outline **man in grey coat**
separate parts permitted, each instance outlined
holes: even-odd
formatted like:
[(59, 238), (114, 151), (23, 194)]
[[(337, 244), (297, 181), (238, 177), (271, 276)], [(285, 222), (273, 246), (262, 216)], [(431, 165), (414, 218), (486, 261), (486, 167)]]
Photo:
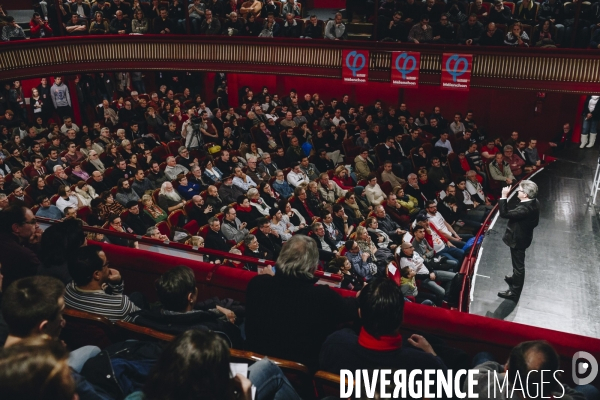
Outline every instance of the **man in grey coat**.
[(227, 207), (221, 228), (221, 231), (225, 237), (229, 240), (233, 240), (237, 243), (244, 239), (244, 238), (249, 232), (246, 226), (246, 222), (241, 222), (236, 216), (236, 211), (234, 207)]

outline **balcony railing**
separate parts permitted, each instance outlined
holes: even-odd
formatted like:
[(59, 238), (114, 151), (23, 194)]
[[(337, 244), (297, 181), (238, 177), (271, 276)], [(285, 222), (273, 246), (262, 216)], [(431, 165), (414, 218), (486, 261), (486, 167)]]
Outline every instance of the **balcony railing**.
[(471, 86), (483, 88), (508, 88), (583, 93), (600, 91), (600, 57), (592, 50), (519, 48), (429, 45), (316, 40), (289, 40), (277, 38), (243, 38), (177, 35), (100, 36), (64, 37), (11, 42), (0, 45), (0, 80), (48, 75), (113, 70), (176, 70), (274, 74), (329, 78), (341, 78), (342, 54), (343, 49), (369, 50), (369, 81), (390, 82), (391, 51), (408, 50), (421, 52), (420, 84), (439, 85), (442, 53), (473, 54), (473, 62)]

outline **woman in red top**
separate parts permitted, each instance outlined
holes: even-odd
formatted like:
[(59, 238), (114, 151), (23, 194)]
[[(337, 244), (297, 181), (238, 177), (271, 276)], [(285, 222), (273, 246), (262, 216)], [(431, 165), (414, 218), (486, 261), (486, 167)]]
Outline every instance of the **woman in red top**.
[(249, 229), (256, 227), (256, 220), (264, 216), (254, 207), (252, 207), (248, 198), (246, 195), (238, 196), (237, 202), (234, 206), (238, 217), (242, 222), (246, 222)]
[(339, 165), (335, 170), (333, 180), (343, 190), (349, 190), (353, 189), (356, 185), (354, 181), (349, 175), (347, 170), (345, 166)]
[(174, 115), (172, 116), (170, 120), (176, 124), (176, 132), (181, 132), (182, 126), (185, 121), (189, 118), (187, 115), (182, 115), (181, 110), (179, 107), (175, 107), (173, 111)]

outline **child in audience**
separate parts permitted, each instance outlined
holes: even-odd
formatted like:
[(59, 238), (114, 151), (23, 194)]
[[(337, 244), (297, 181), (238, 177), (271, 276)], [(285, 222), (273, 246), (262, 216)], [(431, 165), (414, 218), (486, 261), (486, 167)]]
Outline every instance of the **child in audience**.
[(416, 285), (416, 272), (409, 267), (407, 265), (401, 269), (401, 289), (404, 296), (411, 296), (415, 297), (416, 302), (420, 304), (434, 306), (434, 302), (437, 298), (435, 296), (428, 293), (419, 292)]
[(342, 276), (341, 288), (351, 290), (357, 291), (361, 290), (364, 285), (364, 281), (352, 270), (351, 264), (347, 257), (343, 256), (338, 256), (333, 259), (330, 263), (327, 272), (333, 273)]

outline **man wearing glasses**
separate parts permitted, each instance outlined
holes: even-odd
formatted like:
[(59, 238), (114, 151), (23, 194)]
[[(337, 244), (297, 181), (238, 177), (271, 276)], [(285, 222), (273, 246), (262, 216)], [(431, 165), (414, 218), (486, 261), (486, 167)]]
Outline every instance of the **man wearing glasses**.
[(572, 132), (570, 123), (566, 122), (563, 126), (561, 131), (554, 137), (553, 141), (549, 142), (549, 144), (552, 149), (552, 154), (555, 155), (568, 147), (571, 142)]
[(181, 146), (178, 150), (179, 155), (176, 159), (176, 163), (190, 170), (194, 167), (194, 166), (199, 165), (198, 160), (198, 158), (191, 158), (189, 151), (185, 146)]
[(18, 279), (35, 275), (40, 264), (40, 261), (34, 251), (36, 245), (40, 242), (42, 231), (38, 225), (35, 216), (29, 208), (18, 205), (14, 205), (3, 209), (0, 213), (0, 263), (4, 277), (2, 284), (2, 289), (6, 289), (11, 283)]
[(539, 202), (537, 199), (538, 188), (536, 184), (529, 180), (524, 180), (520, 184), (517, 190), (517, 196), (520, 201), (516, 207), (509, 210), (507, 197), (510, 191), (511, 187), (507, 186), (502, 189), (502, 195), (498, 203), (500, 216), (509, 220), (503, 240), (510, 248), (513, 271), (512, 276), (507, 275), (504, 279), (509, 286), (508, 290), (502, 292), (498, 292), (498, 296), (502, 298), (518, 302), (523, 288), (525, 277), (525, 251), (531, 244), (533, 236), (533, 231), (539, 222)]

